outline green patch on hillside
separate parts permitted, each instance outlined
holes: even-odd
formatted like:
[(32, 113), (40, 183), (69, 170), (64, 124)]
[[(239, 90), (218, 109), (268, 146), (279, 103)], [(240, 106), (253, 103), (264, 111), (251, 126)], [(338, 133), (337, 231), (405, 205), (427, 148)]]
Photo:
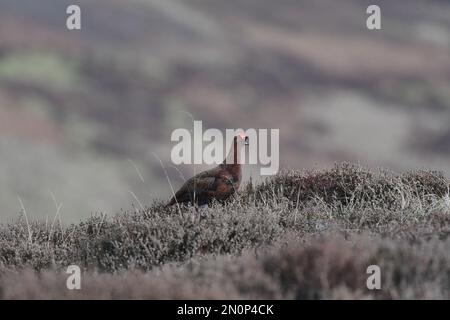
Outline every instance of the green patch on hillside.
[(53, 52), (31, 52), (15, 52), (7, 55), (0, 59), (0, 79), (12, 81), (23, 82), (27, 84), (31, 84), (63, 90), (68, 89), (77, 84), (79, 77), (77, 69), (77, 64), (72, 60), (64, 57)]

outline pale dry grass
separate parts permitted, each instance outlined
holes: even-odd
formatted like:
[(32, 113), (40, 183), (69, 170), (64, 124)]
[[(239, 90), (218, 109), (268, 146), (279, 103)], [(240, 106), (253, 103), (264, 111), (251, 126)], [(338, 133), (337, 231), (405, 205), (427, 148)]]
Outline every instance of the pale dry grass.
[[(248, 185), (236, 198), (225, 204), (214, 204), (198, 211), (186, 206), (167, 208), (159, 201), (144, 210), (123, 212), (115, 216), (97, 215), (79, 224), (51, 230), (43, 222), (28, 222), (24, 219), (0, 226), (0, 285), (2, 298), (278, 298), (449, 298), (450, 268), (448, 249), (450, 230), (449, 182), (441, 173), (421, 171), (399, 175), (385, 171), (373, 172), (355, 165), (343, 164), (327, 171), (308, 172), (286, 171), (256, 186)], [(83, 270), (83, 288), (79, 293), (66, 290), (64, 272), (70, 264), (78, 264)], [(366, 269), (369, 264), (379, 264), (383, 273), (383, 290), (374, 293), (365, 288)]]

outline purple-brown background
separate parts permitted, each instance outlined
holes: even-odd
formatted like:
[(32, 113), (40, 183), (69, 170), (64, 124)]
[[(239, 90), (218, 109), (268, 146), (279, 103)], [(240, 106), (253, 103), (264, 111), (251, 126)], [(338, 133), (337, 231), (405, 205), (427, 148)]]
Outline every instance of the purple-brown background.
[[(274, 1), (250, 0), (130, 0), (63, 1), (59, 0), (1, 0), (0, 5), (0, 222), (18, 216), (20, 208), (17, 196), (22, 198), (29, 217), (35, 219), (55, 216), (55, 208), (51, 194), (63, 205), (61, 213), (64, 222), (72, 222), (98, 211), (112, 214), (137, 202), (131, 192), (145, 205), (157, 198), (169, 198), (170, 189), (159, 163), (152, 153), (158, 154), (165, 164), (176, 188), (182, 181), (170, 162), (170, 134), (174, 128), (193, 126), (187, 112), (211, 128), (280, 128), (281, 167), (286, 168), (327, 168), (336, 161), (352, 161), (375, 167), (381, 166), (400, 171), (423, 167), (450, 172), (450, 1), (429, 1), (291, 0)], [(69, 31), (65, 28), (66, 6), (77, 3), (82, 8), (82, 31)], [(369, 31), (366, 27), (366, 7), (376, 3), (382, 8), (382, 31)], [(193, 175), (193, 166), (181, 166), (180, 170), (187, 176)], [(258, 178), (254, 167), (246, 168), (246, 177)], [(128, 158), (132, 160), (143, 174), (143, 183)]]

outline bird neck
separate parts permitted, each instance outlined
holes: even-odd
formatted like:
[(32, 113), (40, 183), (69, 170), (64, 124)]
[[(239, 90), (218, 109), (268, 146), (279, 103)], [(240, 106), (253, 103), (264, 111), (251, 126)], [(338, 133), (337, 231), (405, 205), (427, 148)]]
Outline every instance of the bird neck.
[(238, 147), (237, 138), (235, 138), (231, 149), (227, 156), (223, 162), (223, 165), (229, 167), (233, 170), (237, 172), (239, 172), (241, 167), (240, 162), (240, 151)]

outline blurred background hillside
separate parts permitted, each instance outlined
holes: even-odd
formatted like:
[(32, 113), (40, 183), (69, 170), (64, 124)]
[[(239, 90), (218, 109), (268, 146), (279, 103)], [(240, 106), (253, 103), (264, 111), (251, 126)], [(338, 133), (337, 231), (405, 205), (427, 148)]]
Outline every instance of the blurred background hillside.
[[(336, 161), (354, 161), (374, 167), (383, 166), (399, 171), (426, 167), (450, 173), (450, 2), (446, 0), (412, 0), (382, 1), (348, 0), (128, 0), (67, 1), (63, 0), (0, 0), (0, 223), (18, 215), (20, 208), (17, 196), (21, 196), (30, 219), (53, 218), (56, 210), (52, 195), (63, 205), (61, 212), (63, 222), (73, 222), (99, 211), (111, 214), (138, 204), (133, 192), (144, 206), (156, 198), (169, 198), (170, 189), (155, 153), (162, 159), (176, 188), (182, 183), (179, 173), (170, 165), (171, 132), (178, 127), (192, 128), (191, 115), (209, 128), (280, 128), (281, 168), (327, 168)], [(366, 7), (376, 3), (382, 7), (382, 31), (369, 31), (366, 27)], [(79, 4), (82, 11), (82, 31), (66, 30), (66, 9), (69, 4)], [(193, 174), (193, 166), (180, 166), (179, 170), (187, 177)], [(258, 180), (256, 168), (248, 168), (246, 175)]]

